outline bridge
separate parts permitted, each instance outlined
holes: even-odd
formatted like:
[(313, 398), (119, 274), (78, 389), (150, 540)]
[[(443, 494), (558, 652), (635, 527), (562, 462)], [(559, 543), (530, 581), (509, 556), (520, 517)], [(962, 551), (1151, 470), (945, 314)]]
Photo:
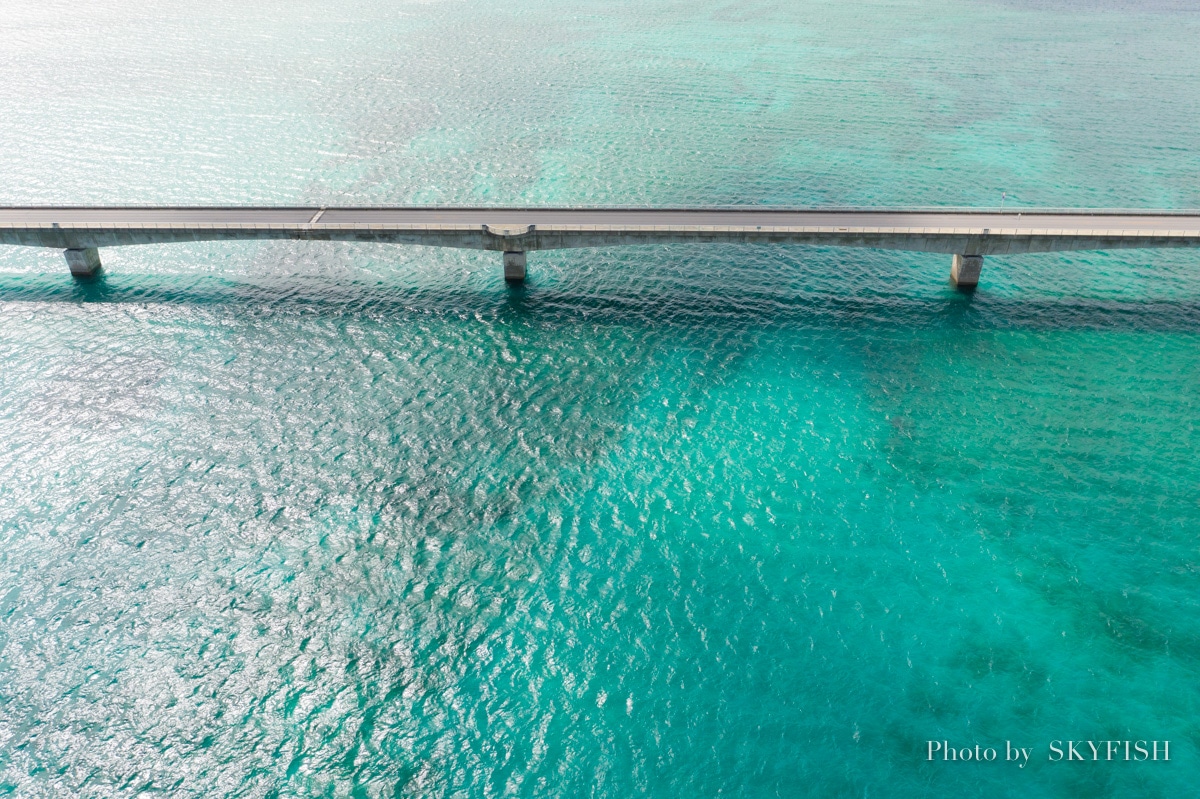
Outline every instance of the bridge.
[(503, 253), (504, 277), (511, 282), (524, 280), (529, 251), (669, 243), (793, 244), (916, 251), (952, 255), (950, 281), (965, 290), (977, 285), (985, 256), (1054, 251), (1200, 247), (1200, 211), (1160, 211), (908, 209), (795, 209), (751, 206), (718, 208), (316, 207), (0, 207), (0, 244), (62, 248), (72, 276), (89, 277), (101, 268), (100, 247), (223, 240), (295, 240), (380, 242), (487, 250)]

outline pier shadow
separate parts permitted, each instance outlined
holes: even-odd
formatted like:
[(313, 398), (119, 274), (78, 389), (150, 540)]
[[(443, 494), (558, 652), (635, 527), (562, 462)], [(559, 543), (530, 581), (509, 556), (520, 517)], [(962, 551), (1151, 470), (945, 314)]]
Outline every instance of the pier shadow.
[(504, 303), (509, 313), (520, 317), (530, 312), (536, 303), (532, 301), (535, 296), (536, 287), (530, 285), (528, 279), (518, 282), (505, 282)]
[(0, 275), (0, 302), (147, 304), (244, 307), (259, 312), (295, 310), (333, 316), (365, 312), (403, 317), (414, 313), (501, 318), (549, 324), (580, 321), (618, 325), (644, 326), (877, 328), (940, 327), (963, 329), (1023, 328), (1041, 330), (1068, 329), (1135, 329), (1200, 333), (1200, 299), (1112, 299), (1089, 297), (1025, 298), (988, 292), (985, 288), (964, 293), (947, 284), (942, 291), (915, 294), (877, 288), (848, 295), (832, 290), (802, 291), (772, 283), (767, 276), (755, 285), (747, 285), (744, 274), (729, 282), (681, 285), (658, 279), (646, 285), (607, 282), (593, 290), (535, 282), (469, 287), (435, 287), (359, 282), (312, 276), (274, 276), (258, 279), (234, 278), (212, 275), (144, 275), (99, 273), (95, 277), (79, 279), (60, 274)]
[[(83, 277), (73, 275), (69, 278), (73, 296), (77, 301), (86, 302), (119, 301), (119, 292), (110, 286), (107, 273), (101, 268), (94, 275)], [(0, 289), (0, 299), (4, 298), (3, 289)]]

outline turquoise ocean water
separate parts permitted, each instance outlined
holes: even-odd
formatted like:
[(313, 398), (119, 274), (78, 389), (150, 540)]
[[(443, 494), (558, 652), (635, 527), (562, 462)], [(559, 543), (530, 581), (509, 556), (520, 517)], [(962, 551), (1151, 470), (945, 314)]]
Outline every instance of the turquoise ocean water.
[[(948, 288), (948, 256), (808, 248), (658, 247), (532, 254), (527, 287), (505, 288), (497, 254), (351, 244), (220, 243), (103, 250), (105, 277), (76, 285), (58, 252), (0, 248), (0, 792), (16, 796), (1171, 797), (1190, 795), (1200, 777), (1200, 396), (1200, 253), (1155, 251), (991, 257), (973, 297)], [(811, 2), (193, 2), (8, 0), (0, 10), (0, 202), (933, 205), (1008, 205), (1200, 208), (1200, 13), (1186, 2), (918, 0)], [(1048, 763), (1055, 739), (1170, 739), (1169, 763)], [(1033, 748), (1031, 764), (925, 762), (927, 740)]]

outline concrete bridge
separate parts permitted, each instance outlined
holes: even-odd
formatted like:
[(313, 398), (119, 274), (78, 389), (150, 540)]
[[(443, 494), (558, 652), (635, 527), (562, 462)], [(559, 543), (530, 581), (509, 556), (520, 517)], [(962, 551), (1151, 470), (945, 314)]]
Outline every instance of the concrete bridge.
[(62, 248), (72, 275), (88, 277), (100, 269), (99, 247), (198, 241), (275, 239), (382, 242), (502, 251), (505, 279), (524, 280), (527, 251), (668, 243), (800, 244), (917, 251), (952, 255), (951, 282), (964, 289), (977, 285), (984, 256), (1052, 251), (1200, 247), (1200, 212), (1051, 210), (1012, 209), (1004, 212), (944, 209), (790, 209), (765, 207), (669, 208), (236, 207), (42, 207), (0, 207), (0, 244)]

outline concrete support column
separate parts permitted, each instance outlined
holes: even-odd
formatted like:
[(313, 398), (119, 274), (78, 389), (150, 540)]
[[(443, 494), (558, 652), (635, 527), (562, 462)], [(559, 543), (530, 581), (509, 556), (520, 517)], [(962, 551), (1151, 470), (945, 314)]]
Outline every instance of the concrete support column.
[(75, 277), (90, 277), (100, 270), (101, 264), (97, 248), (76, 248), (64, 250), (64, 254), (71, 273)]
[(955, 254), (953, 257), (951, 273), (951, 283), (957, 287), (964, 289), (973, 288), (977, 286), (983, 262), (983, 255), (963, 255)]
[(509, 282), (523, 282), (526, 276), (526, 269), (527, 257), (525, 251), (505, 251), (503, 255), (504, 279)]

